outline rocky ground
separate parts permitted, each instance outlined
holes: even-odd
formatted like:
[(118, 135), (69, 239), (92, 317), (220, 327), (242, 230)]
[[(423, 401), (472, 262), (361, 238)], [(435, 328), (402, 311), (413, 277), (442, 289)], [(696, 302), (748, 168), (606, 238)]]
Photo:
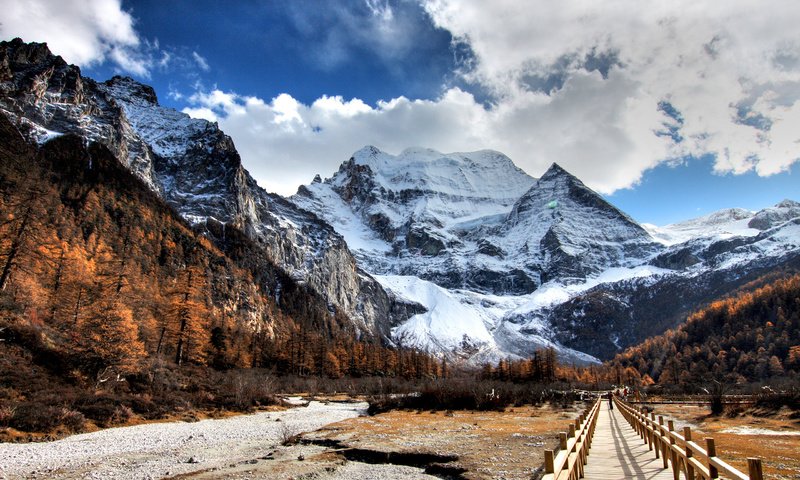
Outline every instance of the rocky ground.
[(311, 402), (306, 405), (277, 412), (264, 412), (218, 420), (204, 420), (192, 423), (179, 422), (157, 423), (110, 429), (72, 436), (55, 442), (19, 444), (0, 444), (0, 478), (7, 479), (65, 478), (144, 479), (166, 478), (197, 472), (206, 472), (259, 461), (269, 456), (285, 439), (302, 432), (313, 431), (325, 425), (364, 414), (367, 403)]

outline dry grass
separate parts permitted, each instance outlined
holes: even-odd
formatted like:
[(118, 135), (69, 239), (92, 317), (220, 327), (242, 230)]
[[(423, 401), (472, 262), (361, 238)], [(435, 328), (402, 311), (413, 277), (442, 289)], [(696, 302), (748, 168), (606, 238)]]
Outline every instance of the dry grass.
[(530, 479), (532, 475), (543, 463), (543, 453), (546, 448), (553, 448), (557, 445), (556, 434), (566, 429), (567, 425), (577, 414), (578, 408), (556, 409), (550, 406), (539, 407), (526, 406), (510, 408), (505, 412), (479, 412), (461, 411), (449, 412), (409, 411), (397, 410), (370, 417), (355, 418), (329, 426), (321, 430), (303, 436), (307, 439), (338, 441), (349, 447), (387, 452), (451, 454), (460, 457), (455, 463), (466, 470), (464, 478), (483, 479), (495, 478), (518, 479)]
[[(746, 457), (762, 457), (765, 478), (778, 479), (800, 479), (800, 434), (800, 422), (789, 410), (783, 409), (776, 412), (752, 409), (746, 410), (733, 416), (725, 415), (715, 417), (709, 416), (709, 408), (693, 405), (656, 405), (656, 413), (676, 420), (676, 428), (687, 425), (697, 432), (694, 437), (701, 440), (704, 435), (715, 438), (717, 453), (721, 458), (741, 471), (747, 473)], [(779, 432), (794, 433), (794, 435), (740, 434), (722, 431), (746, 427)]]

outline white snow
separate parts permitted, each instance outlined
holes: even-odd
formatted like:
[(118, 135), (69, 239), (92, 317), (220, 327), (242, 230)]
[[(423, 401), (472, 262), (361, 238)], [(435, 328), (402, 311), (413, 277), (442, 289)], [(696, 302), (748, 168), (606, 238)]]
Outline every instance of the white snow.
[(499, 152), (488, 150), (466, 153), (461, 152), (445, 154), (431, 149), (411, 148), (405, 150), (396, 156), (381, 151), (369, 145), (356, 152), (353, 156), (357, 164), (368, 165), (376, 175), (377, 182), (381, 185), (396, 191), (418, 188), (435, 192), (440, 195), (462, 198), (491, 199), (517, 199), (532, 185), (534, 180), (518, 167), (506, 156)]
[[(0, 443), (0, 478), (49, 478), (155, 479), (224, 466), (261, 457), (272, 447), (280, 443), (284, 428), (295, 434), (315, 430), (327, 424), (358, 416), (366, 411), (367, 403), (322, 403), (313, 401), (306, 407), (293, 408), (282, 412), (260, 413), (219, 420), (204, 420), (194, 423), (159, 423), (103, 430), (96, 432), (71, 436), (55, 442), (20, 444)], [(188, 463), (192, 457), (199, 463)]]
[[(664, 269), (645, 265), (633, 268), (613, 268), (585, 281), (566, 285), (556, 282), (549, 282), (530, 294), (515, 296), (488, 295), (464, 290), (449, 290), (414, 276), (379, 275), (375, 277), (384, 287), (400, 297), (424, 305), (429, 311), (414, 316), (392, 330), (392, 338), (404, 345), (411, 346), (436, 353), (457, 351), (463, 347), (462, 343), (466, 341), (468, 347), (479, 348), (483, 351), (478, 360), (515, 356), (498, 343), (496, 336), (499, 328), (513, 336), (528, 337), (525, 341), (542, 347), (552, 346), (565, 355), (591, 362), (598, 360), (588, 355), (582, 355), (555, 342), (548, 335), (549, 328), (538, 313), (570, 299), (601, 283), (614, 282), (631, 279), (655, 278), (675, 273)], [(524, 335), (518, 332), (523, 329), (542, 333), (534, 338), (529, 334)], [(521, 316), (527, 319), (524, 323), (508, 321)]]
[(40, 145), (45, 143), (53, 139), (63, 135), (63, 133), (47, 129), (43, 127), (39, 127), (37, 130), (37, 141)]
[(405, 345), (430, 350), (451, 350), (458, 349), (465, 337), (474, 345), (494, 345), (494, 340), (487, 327), (495, 322), (489, 310), (468, 304), (454, 292), (447, 290), (427, 281), (411, 276), (376, 276), (375, 278), (387, 289), (408, 299), (420, 303), (428, 308), (428, 312), (416, 315), (392, 330), (392, 337)]
[(618, 282), (625, 280), (649, 278), (653, 281), (663, 276), (676, 274), (672, 271), (648, 265), (642, 265), (629, 268), (621, 267), (609, 268), (598, 275), (584, 280), (566, 285), (558, 282), (549, 282), (541, 286), (535, 291), (524, 297), (528, 299), (512, 312), (519, 315), (537, 311), (563, 303), (574, 297), (583, 293), (592, 288), (602, 284)]
[(133, 80), (123, 79), (111, 85), (99, 84), (98, 88), (106, 90), (123, 110), (131, 125), (136, 132), (153, 150), (157, 154), (165, 158), (178, 157), (185, 154), (190, 147), (199, 148), (198, 141), (202, 139), (201, 134), (211, 129), (213, 124), (205, 120), (192, 118), (188, 115), (170, 108), (162, 107), (151, 103), (139, 95), (135, 90), (141, 86)]
[(791, 431), (781, 431), (745, 426), (741, 426), (737, 427), (733, 427), (721, 430), (721, 433), (730, 433), (738, 435), (752, 435), (775, 436), (800, 436), (800, 431), (793, 430)]
[(735, 236), (754, 236), (761, 232), (756, 229), (750, 228), (746, 225), (752, 219), (756, 212), (735, 208), (721, 210), (701, 217), (677, 223), (659, 227), (651, 224), (641, 224), (655, 240), (668, 246), (686, 242), (693, 239), (702, 238), (709, 238), (715, 240), (726, 239)]
[(343, 236), (351, 251), (372, 254), (383, 254), (391, 250), (390, 245), (379, 237), (362, 222), (361, 218), (326, 184), (316, 183), (306, 187), (314, 193), (313, 198), (299, 195), (292, 197), (293, 202), (299, 207), (316, 213), (324, 218), (329, 223), (335, 226), (337, 233)]

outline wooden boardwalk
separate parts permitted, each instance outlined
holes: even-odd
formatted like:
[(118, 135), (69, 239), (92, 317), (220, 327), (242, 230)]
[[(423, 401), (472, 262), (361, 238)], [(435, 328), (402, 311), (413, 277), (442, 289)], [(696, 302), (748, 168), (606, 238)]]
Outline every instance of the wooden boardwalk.
[(610, 411), (605, 400), (600, 410), (598, 420), (587, 462), (584, 477), (588, 480), (611, 480), (638, 479), (673, 480), (673, 472), (669, 469), (663, 469), (662, 459), (657, 459), (653, 453), (623, 417), (616, 408)]

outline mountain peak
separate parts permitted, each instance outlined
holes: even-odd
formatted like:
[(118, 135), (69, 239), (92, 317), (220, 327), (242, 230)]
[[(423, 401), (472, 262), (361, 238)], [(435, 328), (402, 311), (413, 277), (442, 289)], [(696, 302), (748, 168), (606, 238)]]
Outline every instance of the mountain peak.
[(539, 180), (545, 182), (560, 178), (563, 178), (580, 182), (578, 178), (566, 170), (558, 164), (554, 162), (551, 165), (542, 176)]
[(557, 163), (555, 162), (554, 161), (546, 171), (544, 175), (548, 175), (569, 174), (566, 170)]
[(366, 163), (369, 159), (374, 157), (383, 153), (380, 149), (372, 145), (366, 145), (360, 149), (355, 152), (351, 157), (358, 163)]
[(61, 57), (53, 55), (46, 43), (38, 43), (34, 42), (28, 43), (24, 42), (21, 38), (17, 37), (10, 41), (4, 41), (0, 42), (0, 50), (4, 51), (10, 63), (17, 68), (28, 65), (37, 65), (58, 59), (62, 61)]
[(766, 208), (756, 213), (748, 224), (748, 227), (757, 229), (763, 231), (795, 218), (800, 217), (800, 203), (789, 199), (785, 199), (773, 207)]
[(103, 83), (113, 93), (115, 97), (122, 98), (130, 102), (138, 99), (157, 107), (158, 103), (157, 95), (152, 87), (139, 82), (130, 77), (117, 75)]

